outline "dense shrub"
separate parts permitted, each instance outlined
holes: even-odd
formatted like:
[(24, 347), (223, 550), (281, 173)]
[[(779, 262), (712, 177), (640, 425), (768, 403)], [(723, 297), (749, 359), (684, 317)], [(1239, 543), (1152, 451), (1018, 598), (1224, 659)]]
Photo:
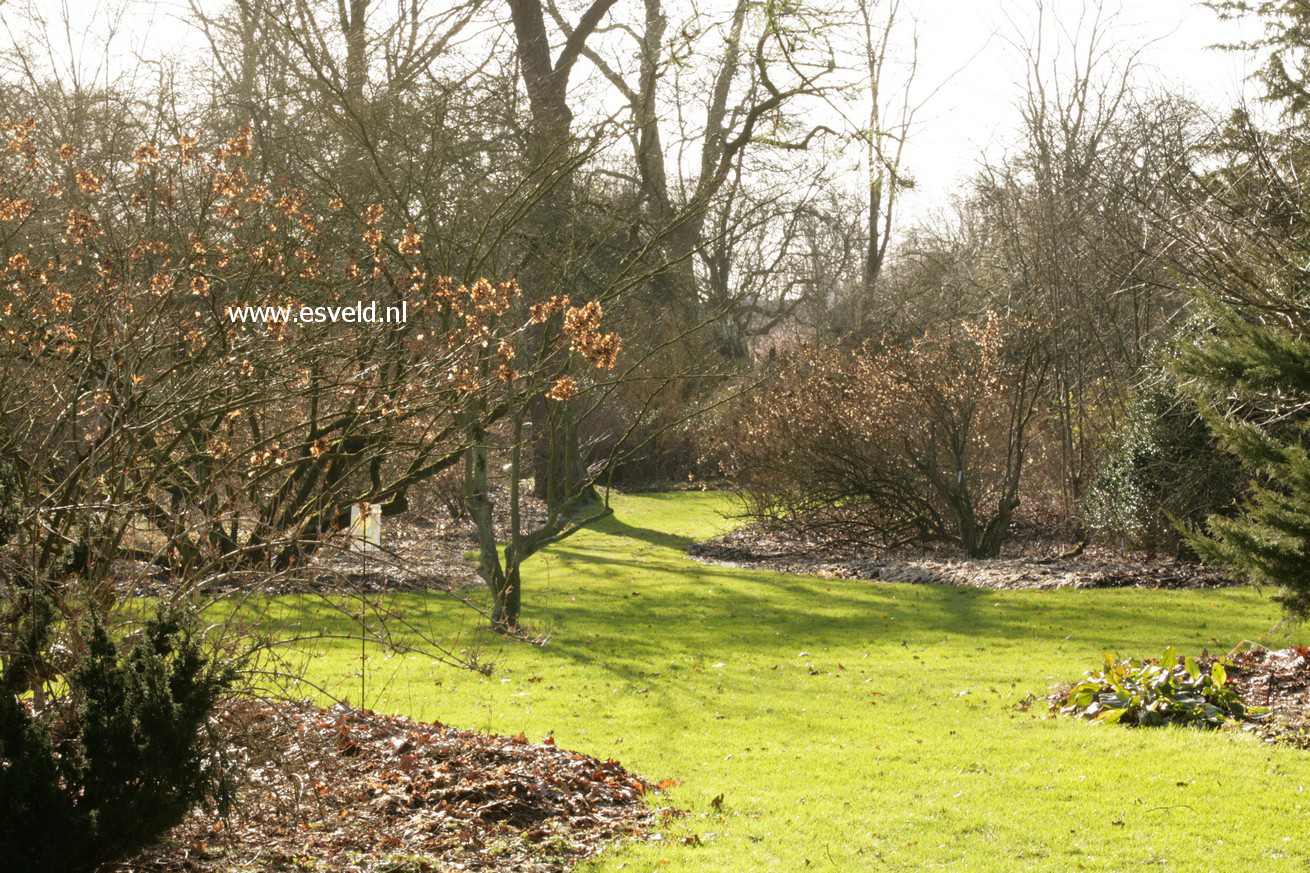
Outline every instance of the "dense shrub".
[(983, 324), (966, 323), (943, 335), (926, 334), (908, 345), (880, 347), (868, 343), (854, 350), (811, 351), (789, 360), (777, 385), (749, 405), (742, 427), (729, 433), (731, 470), (743, 485), (750, 517), (873, 546), (932, 541), (956, 544), (970, 556), (995, 556), (1008, 534), (1019, 491), (1036, 394), (1045, 373), (1036, 355), (1007, 340), (1000, 321), (991, 317)]
[(1171, 646), (1159, 660), (1115, 659), (1106, 652), (1102, 669), (1090, 673), (1067, 693), (1060, 710), (1062, 714), (1083, 716), (1097, 721), (1146, 726), (1156, 726), (1170, 723), (1212, 727), (1262, 714), (1264, 710), (1245, 706), (1229, 680), (1223, 662), (1217, 660), (1205, 671), (1192, 657), (1180, 658)]
[(232, 677), (226, 671), (215, 669), (202, 655), (194, 621), (184, 614), (164, 609), (122, 652), (99, 619), (86, 624), (86, 651), (63, 677), (67, 693), (35, 715), (11, 690), (0, 691), (0, 855), (9, 871), (91, 871), (102, 863), (127, 856), (175, 826), (192, 807), (206, 799), (225, 800), (225, 777), (212, 745), (206, 739), (206, 724), (219, 695)]
[(1192, 403), (1178, 391), (1176, 384), (1162, 376), (1145, 386), (1122, 427), (1117, 432), (1088, 495), (1085, 506), (1088, 529), (1107, 540), (1150, 551), (1165, 550), (1177, 553), (1186, 547), (1181, 527), (1195, 526), (1209, 514), (1222, 511), (1237, 501), (1241, 472), (1233, 457), (1224, 452)]

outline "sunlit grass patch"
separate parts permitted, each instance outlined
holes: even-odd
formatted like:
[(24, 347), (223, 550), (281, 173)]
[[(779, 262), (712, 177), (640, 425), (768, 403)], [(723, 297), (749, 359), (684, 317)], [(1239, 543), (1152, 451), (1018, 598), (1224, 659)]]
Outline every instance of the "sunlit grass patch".
[[(533, 558), (527, 579), (525, 621), (552, 637), (544, 647), (503, 640), (481, 629), (479, 617), (439, 594), (401, 594), (395, 601), (457, 646), (478, 650), (498, 663), (491, 677), (457, 671), (417, 658), (368, 653), (365, 703), (375, 709), (535, 739), (551, 734), (561, 746), (619, 760), (648, 778), (682, 781), (655, 801), (689, 810), (659, 841), (618, 848), (594, 864), (597, 870), (779, 871), (884, 869), (1045, 870), (1304, 870), (1310, 859), (1302, 825), (1310, 792), (1310, 755), (1237, 733), (1179, 729), (1135, 730), (1048, 717), (1040, 703), (1023, 711), (1024, 698), (1078, 677), (1107, 650), (1148, 656), (1173, 643), (1181, 654), (1223, 649), (1264, 634), (1278, 621), (1278, 608), (1254, 590), (1007, 592), (824, 579), (698, 564), (683, 556), (686, 544), (721, 530), (728, 498), (714, 494), (682, 493), (616, 497), (616, 515)], [(308, 679), (354, 701), (359, 693), (359, 644), (325, 641), (307, 650)], [(282, 598), (282, 619), (319, 627), (349, 619), (315, 601)]]

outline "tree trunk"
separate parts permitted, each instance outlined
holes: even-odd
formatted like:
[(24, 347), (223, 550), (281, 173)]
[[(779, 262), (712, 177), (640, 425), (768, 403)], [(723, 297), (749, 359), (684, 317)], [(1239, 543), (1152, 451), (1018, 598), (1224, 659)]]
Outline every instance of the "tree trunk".
[[(571, 70), (586, 39), (615, 0), (596, 0), (583, 15), (557, 60), (552, 61), (543, 7), (540, 0), (509, 0), (519, 61), (533, 123), (530, 173), (538, 174), (546, 188), (528, 219), (534, 230), (531, 255), (521, 280), (531, 296), (540, 300), (558, 292), (565, 279), (554, 264), (572, 261), (575, 202), (573, 193), (571, 114), (567, 99), (567, 86)], [(568, 499), (576, 485), (567, 471), (577, 469), (581, 451), (576, 444), (575, 430), (567, 426), (567, 410), (551, 410), (543, 397), (532, 403), (534, 496), (548, 501)]]
[[(519, 560), (513, 552), (507, 553), (505, 565), (501, 562), (494, 526), (493, 507), (488, 490), (486, 432), (479, 428), (475, 434), (475, 443), (466, 451), (464, 485), (466, 506), (478, 532), (479, 550), (478, 574), (487, 585), (493, 596), (491, 626), (498, 633), (511, 633), (517, 630), (521, 606), (521, 596)], [(513, 540), (518, 541), (517, 532), (513, 531)]]
[(492, 629), (501, 634), (515, 633), (519, 629), (521, 610), (521, 576), (519, 564), (515, 563), (508, 568), (508, 572), (497, 574), (498, 578), (493, 586), (493, 594), (494, 600), (492, 616)]
[(342, 0), (339, 10), (341, 27), (346, 43), (346, 91), (348, 99), (358, 105), (363, 99), (367, 78), (367, 45), (365, 25), (366, 12), (369, 0), (349, 0), (349, 6)]

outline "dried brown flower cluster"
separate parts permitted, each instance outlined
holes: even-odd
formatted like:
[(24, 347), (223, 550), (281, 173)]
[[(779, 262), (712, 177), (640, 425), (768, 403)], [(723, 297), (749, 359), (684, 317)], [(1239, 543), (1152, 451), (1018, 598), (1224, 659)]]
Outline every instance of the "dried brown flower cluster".
[(88, 170), (77, 170), (75, 174), (76, 181), (81, 192), (89, 194), (98, 193), (102, 190), (102, 179)]
[(545, 396), (552, 400), (562, 402), (570, 399), (577, 394), (577, 383), (571, 376), (565, 375), (556, 380)]
[(565, 312), (564, 323), (564, 332), (569, 337), (572, 350), (580, 353), (586, 362), (599, 369), (613, 370), (622, 347), (621, 337), (614, 333), (603, 333), (600, 328), (603, 311), (599, 301), (591, 301), (582, 307), (568, 307)]
[(397, 246), (398, 252), (402, 255), (416, 255), (420, 253), (421, 247), (421, 236), (410, 227), (407, 227), (405, 232)]
[(570, 302), (568, 295), (554, 295), (545, 302), (534, 304), (530, 307), (531, 317), (531, 323), (538, 324), (546, 322), (550, 316), (567, 308)]

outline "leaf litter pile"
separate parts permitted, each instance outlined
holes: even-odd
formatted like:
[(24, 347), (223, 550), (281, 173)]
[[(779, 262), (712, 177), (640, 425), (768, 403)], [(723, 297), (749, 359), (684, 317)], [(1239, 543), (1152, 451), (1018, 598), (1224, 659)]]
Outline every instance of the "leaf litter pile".
[[(216, 576), (205, 580), (201, 590), (210, 594), (236, 590), (257, 591), (266, 594), (350, 594), (407, 591), (435, 591), (458, 592), (483, 585), (466, 553), (477, 549), (478, 542), (475, 525), (466, 514), (428, 506), (424, 511), (414, 511), (385, 521), (381, 548), (367, 555), (350, 551), (346, 539), (333, 540), (315, 554), (306, 567), (253, 578), (248, 572)], [(143, 561), (114, 561), (114, 586), (122, 597), (169, 596), (175, 592), (175, 582), (166, 570)], [(526, 495), (521, 498), (521, 522), (525, 528), (545, 522), (545, 502)], [(498, 488), (491, 489), (497, 500), (492, 522), (498, 539), (508, 538), (511, 517)], [(129, 544), (149, 550), (157, 544), (133, 541)]]
[(647, 834), (657, 817), (643, 796), (655, 787), (616, 763), (557, 748), (551, 739), (533, 744), (524, 738), (489, 735), (338, 706), (326, 710), (304, 703), (241, 702), (224, 719), (238, 733), (246, 778), (235, 808), (225, 823), (211, 814), (195, 813), (162, 843), (118, 869), (138, 871), (300, 870), (395, 871), (499, 870), (562, 871), (601, 850), (610, 841)]
[(1254, 728), (1262, 734), (1266, 741), (1286, 743), (1303, 748), (1310, 748), (1310, 648), (1300, 645), (1280, 650), (1270, 650), (1253, 645), (1249, 650), (1231, 655), (1228, 671), (1230, 679), (1247, 705), (1268, 708), (1271, 718)]

